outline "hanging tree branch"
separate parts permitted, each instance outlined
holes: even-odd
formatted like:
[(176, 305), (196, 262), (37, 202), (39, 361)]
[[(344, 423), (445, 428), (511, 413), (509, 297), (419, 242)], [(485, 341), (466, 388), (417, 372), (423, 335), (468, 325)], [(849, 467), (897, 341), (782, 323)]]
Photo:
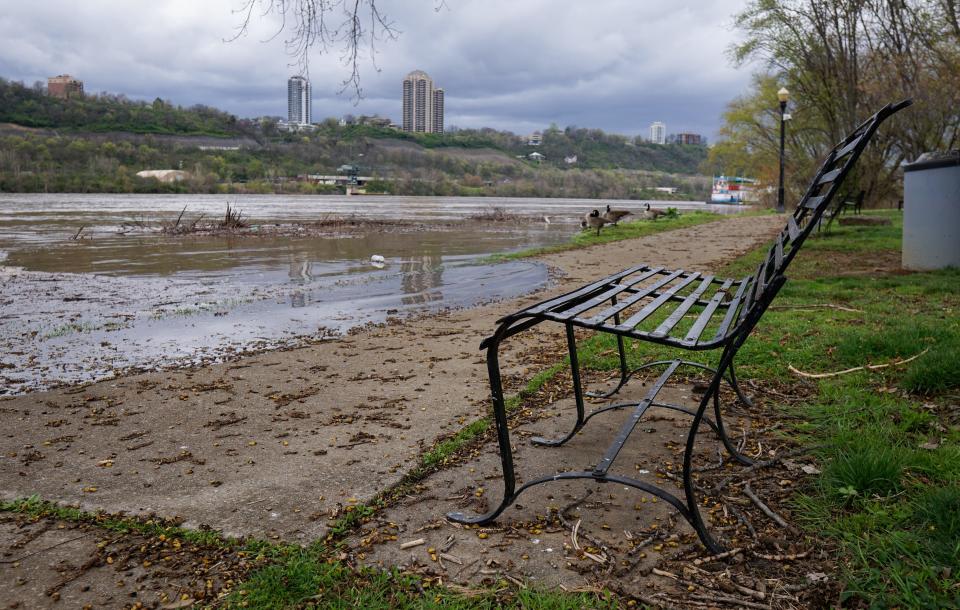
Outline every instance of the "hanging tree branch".
[[(377, 0), (244, 0), (234, 12), (240, 19), (236, 34), (226, 41), (231, 42), (247, 34), (253, 20), (274, 17), (280, 18), (277, 30), (270, 40), (286, 32), (285, 48), (302, 75), (309, 76), (309, 54), (312, 49), (324, 54), (338, 49), (342, 64), (350, 71), (339, 92), (350, 91), (355, 102), (362, 98), (360, 79), (362, 62), (369, 58), (378, 72), (375, 61), (377, 41), (396, 39), (399, 33), (394, 24), (377, 6)], [(437, 11), (444, 5), (439, 1), (436, 5)]]

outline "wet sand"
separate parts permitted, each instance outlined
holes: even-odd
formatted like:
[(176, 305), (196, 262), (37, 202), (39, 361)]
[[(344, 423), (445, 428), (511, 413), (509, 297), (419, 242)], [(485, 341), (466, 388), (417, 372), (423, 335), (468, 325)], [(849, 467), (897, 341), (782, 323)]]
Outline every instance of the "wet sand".
[[(187, 370), (145, 373), (102, 382), (0, 400), (0, 496), (6, 499), (34, 495), (91, 510), (183, 518), (188, 526), (209, 526), (228, 534), (308, 542), (324, 535), (329, 519), (348, 505), (366, 500), (398, 481), (437, 439), (488, 413), (488, 385), (479, 341), (493, 330), (495, 320), (505, 313), (637, 262), (695, 269), (711, 269), (771, 238), (782, 225), (780, 216), (733, 217), (707, 225), (542, 257), (542, 262), (558, 270), (561, 280), (546, 292), (466, 310), (424, 316), (351, 332), (344, 337), (295, 349), (265, 353)], [(551, 341), (522, 335), (507, 345), (504, 368), (506, 377), (531, 374), (537, 367), (525, 355), (536, 354)], [(439, 522), (448, 506), (429, 500), (416, 509), (417, 519)], [(491, 445), (482, 459), (488, 461), (496, 453)], [(474, 485), (473, 475), (460, 486)]]

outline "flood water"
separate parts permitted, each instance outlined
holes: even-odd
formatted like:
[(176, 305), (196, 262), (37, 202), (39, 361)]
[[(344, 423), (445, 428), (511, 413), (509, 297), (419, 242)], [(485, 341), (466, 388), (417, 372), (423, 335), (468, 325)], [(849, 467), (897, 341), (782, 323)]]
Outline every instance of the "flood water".
[[(549, 280), (547, 269), (539, 262), (525, 261), (490, 264), (481, 260), (489, 254), (563, 242), (579, 229), (579, 218), (587, 210), (606, 206), (605, 200), (298, 196), (0, 194), (0, 357), (0, 394), (11, 394), (63, 384), (105, 378), (127, 370), (142, 370), (222, 360), (243, 352), (286, 346), (340, 333), (356, 326), (420, 312), (465, 307), (512, 297), (543, 287)], [(403, 222), (405, 229), (309, 236), (163, 236), (156, 231), (160, 222), (174, 220), (185, 207), (184, 220), (221, 218), (228, 203), (241, 210), (251, 226), (292, 225), (336, 216)], [(526, 217), (524, 222), (488, 223), (468, 220), (495, 207)], [(656, 206), (737, 211), (732, 207), (683, 202), (655, 202)], [(610, 202), (614, 206), (640, 211), (642, 202)], [(370, 262), (373, 254), (384, 257), (383, 265)]]

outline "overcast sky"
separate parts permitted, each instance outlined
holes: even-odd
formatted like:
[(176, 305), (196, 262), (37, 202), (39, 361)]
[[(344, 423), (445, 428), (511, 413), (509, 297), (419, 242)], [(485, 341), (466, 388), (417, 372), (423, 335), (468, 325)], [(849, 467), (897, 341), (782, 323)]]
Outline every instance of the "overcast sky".
[[(651, 121), (665, 121), (668, 133), (691, 130), (714, 138), (726, 103), (746, 91), (751, 69), (732, 67), (726, 50), (738, 37), (731, 17), (745, 6), (746, 0), (449, 0), (438, 9), (436, 0), (377, 0), (400, 33), (396, 40), (379, 42), (375, 68), (368, 58), (361, 64), (364, 95), (356, 107), (350, 93), (337, 94), (347, 73), (337, 49), (310, 54), (314, 120), (346, 114), (378, 114), (400, 121), (402, 78), (413, 69), (425, 70), (446, 93), (446, 126), (491, 127), (525, 133), (551, 125), (593, 127), (619, 133), (648, 135)], [(88, 94), (104, 91), (150, 100), (160, 97), (185, 106), (202, 103), (245, 117), (286, 114), (286, 79), (297, 71), (283, 45), (287, 32), (269, 41), (278, 25), (272, 18), (256, 18), (248, 35), (228, 43), (242, 17), (234, 12), (243, 0), (2, 0), (0, 14), (0, 77), (29, 83), (65, 72), (83, 80)]]

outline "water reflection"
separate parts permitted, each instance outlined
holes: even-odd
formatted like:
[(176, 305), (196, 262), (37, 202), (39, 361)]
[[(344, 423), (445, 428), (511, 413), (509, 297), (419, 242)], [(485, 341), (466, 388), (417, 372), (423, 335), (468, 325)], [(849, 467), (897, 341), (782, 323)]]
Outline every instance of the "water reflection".
[(299, 253), (295, 254), (291, 254), (289, 264), (288, 277), (295, 282), (307, 282), (313, 280), (312, 269), (312, 262), (305, 253)]
[(402, 290), (405, 295), (402, 299), (403, 304), (410, 305), (441, 301), (443, 298), (442, 291), (438, 290), (443, 284), (443, 277), (444, 269), (442, 259), (439, 255), (427, 255), (407, 259), (400, 266)]

